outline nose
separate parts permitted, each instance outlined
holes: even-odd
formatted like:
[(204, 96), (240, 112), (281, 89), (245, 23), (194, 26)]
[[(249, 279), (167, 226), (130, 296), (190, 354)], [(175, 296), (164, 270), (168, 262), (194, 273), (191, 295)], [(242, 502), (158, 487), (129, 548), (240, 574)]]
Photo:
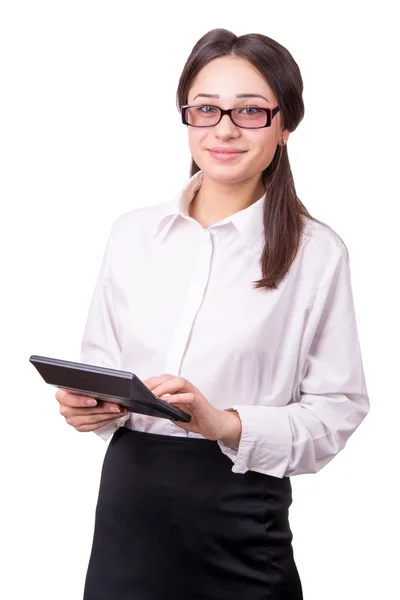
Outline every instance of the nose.
[(239, 128), (234, 124), (229, 115), (225, 114), (217, 125), (215, 125), (214, 130), (215, 136), (219, 138), (233, 137), (237, 137), (240, 133)]

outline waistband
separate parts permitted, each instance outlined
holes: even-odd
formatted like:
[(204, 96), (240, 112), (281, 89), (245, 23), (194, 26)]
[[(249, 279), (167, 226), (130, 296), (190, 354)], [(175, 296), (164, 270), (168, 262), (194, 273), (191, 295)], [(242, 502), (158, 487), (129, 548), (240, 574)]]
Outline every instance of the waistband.
[(132, 439), (137, 438), (150, 441), (149, 440), (161, 442), (168, 442), (182, 444), (189, 444), (196, 445), (200, 447), (218, 447), (218, 442), (204, 438), (200, 438), (184, 436), (160, 434), (129, 429), (127, 426), (121, 426), (114, 435), (129, 435)]

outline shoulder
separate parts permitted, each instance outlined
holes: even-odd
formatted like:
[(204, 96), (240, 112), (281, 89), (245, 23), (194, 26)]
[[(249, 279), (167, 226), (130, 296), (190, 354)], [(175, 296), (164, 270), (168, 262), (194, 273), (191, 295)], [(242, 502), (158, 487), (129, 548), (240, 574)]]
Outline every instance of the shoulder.
[(349, 261), (349, 254), (348, 249), (344, 241), (338, 233), (330, 226), (323, 222), (304, 217), (304, 224), (303, 239), (299, 256), (301, 262), (305, 272), (312, 276), (316, 285), (323, 286), (334, 277), (335, 273), (342, 268), (346, 268)]
[(304, 245), (308, 247), (309, 252), (317, 252), (324, 255), (328, 259), (335, 256), (342, 256), (347, 259), (349, 255), (347, 246), (344, 241), (334, 229), (324, 222), (304, 217), (304, 230), (303, 235)]
[(119, 239), (127, 237), (131, 238), (133, 234), (138, 235), (141, 237), (153, 234), (164, 216), (168, 214), (171, 209), (173, 202), (165, 202), (145, 207), (141, 207), (134, 209), (119, 216), (114, 222), (112, 226), (112, 231), (114, 238)]
[(147, 242), (150, 243), (156, 233), (158, 227), (165, 216), (171, 213), (173, 206), (173, 201), (169, 202), (164, 202), (134, 209), (119, 216), (112, 225), (110, 237), (114, 246), (120, 247), (128, 245), (131, 246), (138, 242), (142, 244)]

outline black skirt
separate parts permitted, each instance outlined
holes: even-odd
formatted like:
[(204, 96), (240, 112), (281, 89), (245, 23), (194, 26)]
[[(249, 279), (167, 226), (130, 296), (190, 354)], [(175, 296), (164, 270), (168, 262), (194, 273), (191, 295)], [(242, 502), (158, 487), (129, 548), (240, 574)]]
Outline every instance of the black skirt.
[(216, 442), (202, 439), (151, 434), (134, 431), (122, 427), (114, 435), (107, 450), (103, 466), (96, 514), (93, 544), (85, 584), (84, 600), (303, 600), (301, 585), (293, 555), (291, 532), (288, 517), (292, 498), (290, 478), (282, 479), (250, 471), (245, 474), (233, 474), (231, 460), (223, 454)]

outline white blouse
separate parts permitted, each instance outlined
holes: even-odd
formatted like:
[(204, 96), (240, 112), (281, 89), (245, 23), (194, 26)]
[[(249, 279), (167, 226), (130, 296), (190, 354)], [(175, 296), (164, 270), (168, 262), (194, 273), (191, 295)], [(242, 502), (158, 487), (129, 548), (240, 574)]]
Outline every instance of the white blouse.
[[(369, 404), (360, 350), (351, 286), (348, 251), (340, 237), (329, 227), (305, 218), (305, 229), (300, 249), (286, 277), (275, 290), (253, 289), (252, 282), (261, 278), (260, 259), (263, 246), (263, 196), (252, 205), (205, 229), (188, 214), (188, 207), (203, 179), (201, 170), (190, 179), (174, 201), (134, 210), (118, 218), (112, 229), (91, 304), (82, 343), (81, 362), (132, 371), (142, 380), (162, 374), (181, 376), (193, 383), (211, 403), (220, 409), (234, 408), (239, 413), (242, 423), (241, 441), (237, 450), (218, 441), (221, 451), (231, 459), (234, 473), (243, 473), (250, 469), (277, 477), (317, 472), (337, 454), (368, 413)], [(121, 424), (136, 430), (168, 435), (202, 437), (185, 431), (169, 420), (130, 413), (95, 431), (106, 441)]]

